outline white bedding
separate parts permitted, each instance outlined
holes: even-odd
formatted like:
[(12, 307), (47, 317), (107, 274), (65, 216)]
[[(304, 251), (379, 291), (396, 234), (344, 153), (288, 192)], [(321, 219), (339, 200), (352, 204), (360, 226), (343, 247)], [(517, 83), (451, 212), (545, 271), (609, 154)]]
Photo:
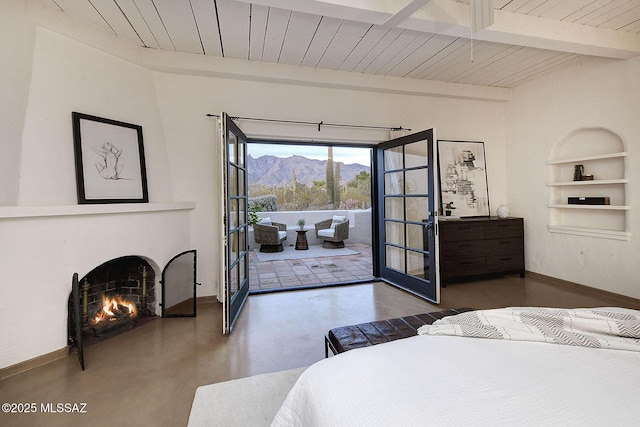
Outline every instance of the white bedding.
[[(314, 364), (305, 371), (294, 386), (273, 421), (273, 426), (427, 426), (526, 425), (537, 426), (638, 425), (640, 418), (640, 352), (550, 344), (542, 342), (511, 341), (463, 337), (420, 335), (415, 337), (346, 352)], [(637, 315), (639, 311), (627, 311)]]

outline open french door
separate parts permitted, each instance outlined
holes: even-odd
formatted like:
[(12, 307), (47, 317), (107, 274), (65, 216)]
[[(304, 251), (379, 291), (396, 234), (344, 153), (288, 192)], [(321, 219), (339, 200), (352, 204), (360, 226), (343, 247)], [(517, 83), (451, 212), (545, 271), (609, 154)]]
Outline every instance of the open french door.
[(225, 232), (223, 241), (224, 265), (221, 280), (223, 311), (223, 333), (227, 334), (231, 332), (248, 296), (249, 285), (248, 264), (248, 232), (247, 214), (248, 192), (246, 162), (246, 152), (247, 138), (227, 114), (223, 112), (220, 119), (221, 123), (221, 142), (223, 165), (222, 187), (224, 208), (223, 215), (223, 228)]
[(437, 182), (437, 169), (434, 159), (434, 130), (431, 129), (395, 139), (378, 145), (375, 151), (375, 160), (377, 199), (377, 231), (376, 236), (379, 271), (380, 277), (393, 285), (401, 288), (435, 303), (440, 303), (440, 288), (437, 258), (437, 206), (438, 201)]

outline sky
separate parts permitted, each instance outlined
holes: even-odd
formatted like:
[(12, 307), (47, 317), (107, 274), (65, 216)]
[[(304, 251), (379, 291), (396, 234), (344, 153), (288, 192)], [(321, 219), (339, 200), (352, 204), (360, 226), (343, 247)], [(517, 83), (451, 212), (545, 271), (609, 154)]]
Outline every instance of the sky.
[[(303, 156), (310, 159), (327, 160), (327, 146), (321, 146), (292, 145), (278, 144), (264, 144), (252, 143), (247, 145), (248, 149), (248, 154), (255, 158), (265, 155), (269, 155), (286, 158), (295, 155)], [(334, 162), (341, 162), (345, 164), (352, 164), (357, 163), (370, 167), (370, 156), (371, 149), (367, 148), (337, 147), (333, 146), (333, 158)]]

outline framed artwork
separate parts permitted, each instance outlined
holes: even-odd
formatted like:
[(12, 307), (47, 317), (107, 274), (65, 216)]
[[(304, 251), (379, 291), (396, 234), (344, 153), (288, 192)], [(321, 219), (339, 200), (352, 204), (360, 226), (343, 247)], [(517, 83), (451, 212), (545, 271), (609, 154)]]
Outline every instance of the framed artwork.
[(142, 131), (141, 126), (75, 112), (72, 113), (78, 204), (120, 203), (148, 203), (148, 194)]
[(441, 202), (445, 216), (462, 217), (490, 216), (484, 142), (438, 140), (438, 160)]

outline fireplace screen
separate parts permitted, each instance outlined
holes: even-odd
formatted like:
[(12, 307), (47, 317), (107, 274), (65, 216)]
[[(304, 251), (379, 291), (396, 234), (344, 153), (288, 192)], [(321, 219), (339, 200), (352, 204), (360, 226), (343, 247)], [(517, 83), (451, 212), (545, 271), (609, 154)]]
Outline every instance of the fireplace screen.
[(195, 250), (190, 250), (177, 255), (166, 265), (162, 273), (162, 317), (192, 317), (196, 316), (196, 267), (197, 256)]

